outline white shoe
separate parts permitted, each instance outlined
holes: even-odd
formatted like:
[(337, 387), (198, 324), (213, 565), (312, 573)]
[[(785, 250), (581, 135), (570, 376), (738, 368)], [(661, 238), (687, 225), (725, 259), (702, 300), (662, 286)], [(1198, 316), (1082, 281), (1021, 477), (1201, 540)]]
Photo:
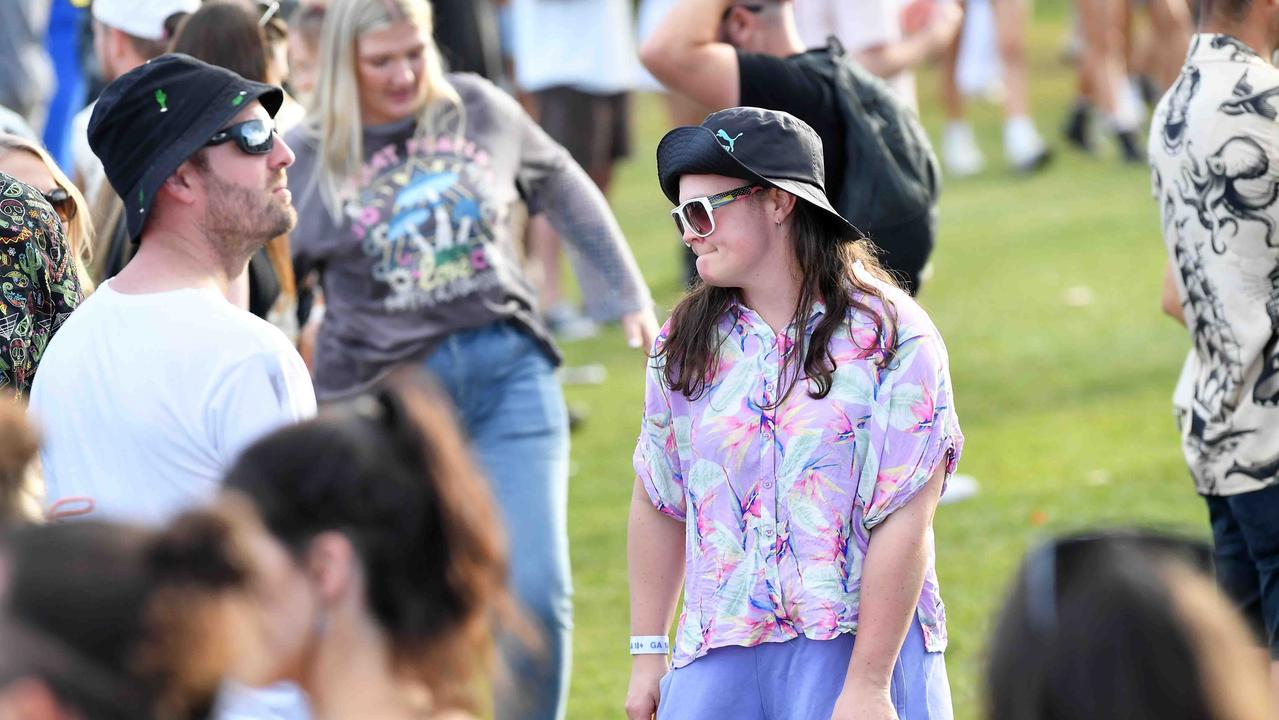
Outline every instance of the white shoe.
[(947, 122), (942, 139), (942, 152), (944, 165), (948, 174), (958, 177), (969, 177), (979, 173), (985, 168), (985, 159), (977, 145), (971, 127), (966, 122)]
[(1029, 117), (1020, 116), (1006, 121), (1004, 127), (1004, 154), (1009, 165), (1015, 172), (1028, 173), (1042, 168), (1051, 159), (1051, 153)]

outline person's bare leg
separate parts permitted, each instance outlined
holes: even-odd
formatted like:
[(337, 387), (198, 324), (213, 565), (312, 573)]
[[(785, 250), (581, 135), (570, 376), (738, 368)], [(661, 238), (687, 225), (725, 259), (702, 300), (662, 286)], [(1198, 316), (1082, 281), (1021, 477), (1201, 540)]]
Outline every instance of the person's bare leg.
[(958, 86), (956, 75), (961, 40), (963, 33), (962, 28), (950, 44), (939, 56), (940, 64), (941, 92), (943, 108), (947, 120), (964, 120), (966, 110), (964, 97)]
[(992, 0), (999, 52), (1002, 65), (1005, 94), (1004, 109), (1005, 118), (1030, 115), (1029, 82), (1025, 38), (1029, 16), (1028, 0)]
[(1004, 141), (1005, 157), (1012, 168), (1020, 172), (1033, 171), (1045, 166), (1051, 155), (1036, 128), (1030, 112), (1029, 75), (1026, 51), (1026, 35), (1029, 10), (1027, 0), (992, 0), (997, 41), (1002, 67), (1005, 93), (1004, 104)]
[(1158, 83), (1161, 91), (1166, 92), (1175, 82), (1184, 63), (1193, 29), (1193, 21), (1189, 7), (1184, 0), (1149, 0), (1149, 10), (1153, 37), (1157, 39), (1152, 44), (1154, 51), (1153, 79)]
[(1122, 30), (1119, 26), (1122, 14), (1116, 12), (1114, 6), (1127, 0), (1078, 0), (1077, 5), (1081, 20), (1085, 47), (1082, 57), (1084, 72), (1088, 78), (1088, 85), (1092, 88), (1094, 104), (1109, 117), (1114, 118), (1118, 108), (1118, 94), (1124, 75), (1124, 64), (1122, 52)]
[(1137, 138), (1138, 127), (1141, 123), (1140, 108), (1128, 87), (1125, 69), (1125, 35), (1127, 24), (1127, 0), (1077, 0), (1084, 30), (1085, 46), (1084, 60), (1097, 107), (1101, 110), (1120, 145), (1124, 160), (1131, 163), (1144, 162), (1144, 153)]

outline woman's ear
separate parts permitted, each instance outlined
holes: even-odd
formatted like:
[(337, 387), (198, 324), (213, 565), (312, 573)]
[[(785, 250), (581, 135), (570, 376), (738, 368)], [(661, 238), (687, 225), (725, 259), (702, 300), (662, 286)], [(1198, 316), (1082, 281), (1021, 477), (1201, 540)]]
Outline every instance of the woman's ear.
[(335, 531), (328, 531), (315, 536), (311, 541), (307, 555), (307, 572), (319, 591), (320, 596), (325, 605), (334, 605), (342, 598), (352, 591), (358, 572), (356, 566), (358, 559), (350, 539), (342, 533)]
[(770, 188), (768, 202), (766, 206), (771, 220), (776, 224), (781, 224), (794, 213), (797, 196), (776, 188)]

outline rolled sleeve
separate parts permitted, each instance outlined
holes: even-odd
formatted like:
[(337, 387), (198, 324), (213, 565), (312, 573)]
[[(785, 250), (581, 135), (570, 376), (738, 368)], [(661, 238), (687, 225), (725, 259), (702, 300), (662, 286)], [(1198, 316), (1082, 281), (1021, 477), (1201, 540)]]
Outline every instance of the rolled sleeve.
[(647, 371), (643, 421), (633, 460), (634, 469), (654, 506), (663, 513), (677, 520), (684, 521), (686, 517), (686, 507), (684, 481), (680, 465), (676, 430), (674, 426), (669, 390), (665, 383), (660, 359), (652, 359)]
[(892, 513), (906, 504), (924, 488), (940, 464), (944, 462), (946, 480), (955, 472), (964, 442), (953, 403), (946, 351), (939, 336), (921, 335), (903, 341), (879, 391), (868, 435), (869, 446), (858, 480), (858, 497), (863, 509), (863, 523), (867, 531), (882, 522)]

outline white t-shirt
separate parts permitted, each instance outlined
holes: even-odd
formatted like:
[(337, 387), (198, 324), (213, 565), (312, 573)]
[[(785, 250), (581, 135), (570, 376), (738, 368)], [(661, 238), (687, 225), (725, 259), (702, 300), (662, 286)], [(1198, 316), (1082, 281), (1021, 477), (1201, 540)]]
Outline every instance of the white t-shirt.
[(179, 512), (213, 498), (228, 467), (246, 446), (278, 427), (314, 416), (316, 403), (310, 377), (298, 353), (278, 329), (231, 304), (214, 290), (188, 289), (152, 294), (123, 294), (113, 290), (109, 279), (73, 313), (46, 348), (30, 397), (30, 413), (41, 431), (47, 505), (68, 497), (91, 497), (94, 507), (91, 516), (151, 524), (161, 524)]
[[(797, 29), (805, 46), (811, 48), (826, 46), (828, 38), (834, 34), (850, 55), (881, 45), (899, 42), (903, 36), (900, 23), (902, 0), (795, 0), (794, 7)], [(916, 85), (913, 72), (907, 70), (885, 79), (898, 97), (912, 108), (917, 108)]]
[(524, 91), (535, 92), (558, 86), (568, 86), (583, 92), (605, 95), (633, 90), (639, 79), (639, 64), (634, 36), (631, 0), (513, 0), (510, 4), (516, 83)]

